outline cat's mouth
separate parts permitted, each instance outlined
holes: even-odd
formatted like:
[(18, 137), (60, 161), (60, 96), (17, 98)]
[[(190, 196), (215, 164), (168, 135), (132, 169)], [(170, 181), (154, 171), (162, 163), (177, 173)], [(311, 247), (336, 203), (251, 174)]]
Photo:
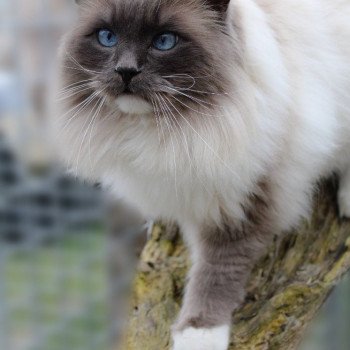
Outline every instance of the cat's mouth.
[(152, 104), (142, 97), (141, 96), (126, 90), (118, 96), (115, 101), (118, 109), (122, 112), (128, 114), (136, 114), (143, 115), (152, 113), (153, 109)]

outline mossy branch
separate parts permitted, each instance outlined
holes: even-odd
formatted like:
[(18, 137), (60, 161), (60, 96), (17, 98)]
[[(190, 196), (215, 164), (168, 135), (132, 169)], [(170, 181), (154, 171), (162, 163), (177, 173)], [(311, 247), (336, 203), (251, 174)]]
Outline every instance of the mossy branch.
[[(246, 300), (238, 312), (234, 313), (230, 350), (267, 349), (296, 349), (303, 337), (306, 329), (334, 287), (350, 268), (350, 223), (338, 218), (336, 204), (336, 184), (332, 181), (323, 185), (315, 197), (315, 207), (313, 216), (309, 223), (305, 223), (299, 230), (275, 239), (267, 254), (256, 266), (250, 278)], [(141, 265), (134, 284), (132, 300), (132, 309), (126, 331), (123, 349), (130, 350), (166, 350), (171, 349), (170, 328), (180, 308), (186, 273), (189, 263), (187, 252), (179, 237), (172, 240), (166, 238), (164, 227), (159, 225), (154, 227), (153, 233), (141, 256)]]

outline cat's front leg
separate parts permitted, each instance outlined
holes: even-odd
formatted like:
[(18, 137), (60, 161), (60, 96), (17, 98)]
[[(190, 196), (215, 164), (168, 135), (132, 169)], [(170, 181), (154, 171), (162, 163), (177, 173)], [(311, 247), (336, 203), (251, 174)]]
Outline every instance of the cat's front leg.
[(191, 244), (193, 251), (193, 262), (184, 298), (183, 306), (177, 322), (173, 328), (173, 350), (227, 350), (229, 343), (230, 326), (232, 313), (243, 301), (245, 294), (245, 285), (254, 264), (264, 251), (272, 236), (269, 223), (259, 213), (254, 217), (248, 217), (247, 221), (236, 223), (226, 220), (221, 227), (204, 227)]

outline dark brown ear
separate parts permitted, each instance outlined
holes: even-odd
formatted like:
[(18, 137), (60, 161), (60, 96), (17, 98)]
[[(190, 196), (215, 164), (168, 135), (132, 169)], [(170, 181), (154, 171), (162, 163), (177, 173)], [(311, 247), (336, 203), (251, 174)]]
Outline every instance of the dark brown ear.
[(230, 0), (207, 0), (207, 3), (215, 10), (221, 13), (225, 13), (227, 10), (228, 6), (230, 2)]

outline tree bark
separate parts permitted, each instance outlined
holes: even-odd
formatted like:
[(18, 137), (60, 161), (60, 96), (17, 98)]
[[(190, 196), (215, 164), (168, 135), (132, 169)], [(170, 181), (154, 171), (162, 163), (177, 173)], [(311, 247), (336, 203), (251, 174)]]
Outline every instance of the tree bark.
[[(296, 349), (303, 338), (306, 329), (332, 290), (339, 282), (341, 278), (350, 268), (350, 222), (338, 219), (336, 200), (336, 181), (332, 180), (320, 186), (315, 197), (315, 208), (311, 219), (300, 226), (298, 230), (275, 238), (275, 242), (254, 269), (247, 287), (247, 296), (243, 305), (233, 316), (233, 323), (230, 350), (267, 349)], [(131, 302), (132, 306), (124, 338), (122, 350), (166, 350), (171, 349), (170, 328), (180, 308), (185, 278), (189, 263), (188, 254), (179, 236), (172, 239), (167, 238), (164, 227), (156, 224), (151, 238), (142, 253), (140, 267), (135, 280)]]

